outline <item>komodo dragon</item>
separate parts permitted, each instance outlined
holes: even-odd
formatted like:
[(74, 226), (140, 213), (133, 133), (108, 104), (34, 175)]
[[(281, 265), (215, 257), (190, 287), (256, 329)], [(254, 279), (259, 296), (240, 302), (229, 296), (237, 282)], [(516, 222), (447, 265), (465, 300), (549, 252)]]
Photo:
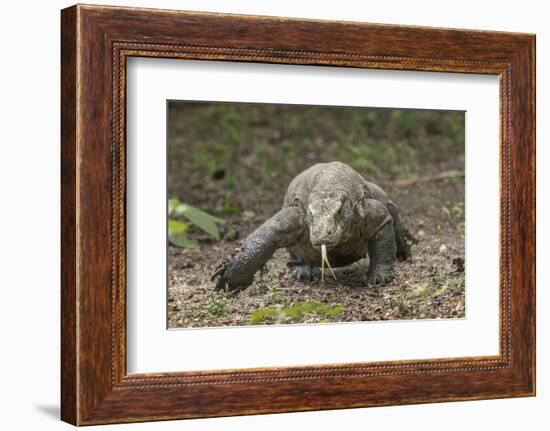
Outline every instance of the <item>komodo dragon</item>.
[(362, 176), (346, 164), (336, 161), (328, 163), (319, 163), (302, 172), (293, 179), (289, 186), (284, 199), (283, 208), (249, 235), (240, 249), (217, 267), (212, 277), (216, 288), (239, 291), (252, 284), (255, 274), (271, 257), (276, 249), (286, 247), (290, 254), (289, 265), (300, 280), (311, 279), (319, 273), (319, 269), (326, 261), (328, 266), (340, 267), (354, 263), (368, 255), (370, 263), (365, 282), (372, 285), (389, 283), (394, 275), (394, 263), (396, 259), (405, 260), (411, 256), (410, 246), (406, 239), (405, 229), (401, 221), (397, 207), (380, 187), (364, 180)]

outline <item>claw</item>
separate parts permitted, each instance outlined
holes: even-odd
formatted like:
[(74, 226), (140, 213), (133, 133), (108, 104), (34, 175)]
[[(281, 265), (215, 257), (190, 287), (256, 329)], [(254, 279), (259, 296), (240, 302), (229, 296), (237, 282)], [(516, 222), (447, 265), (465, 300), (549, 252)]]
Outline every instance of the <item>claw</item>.
[(372, 271), (374, 272), (369, 272), (367, 275), (367, 284), (372, 286), (383, 285), (390, 283), (393, 280), (394, 276), (393, 272), (386, 272), (378, 271), (376, 272)]
[(210, 280), (214, 282), (214, 289), (219, 290), (230, 290), (228, 282), (224, 276), (231, 259), (226, 259), (219, 264), (215, 269), (212, 275)]
[(211, 277), (211, 281), (214, 281), (214, 290), (222, 290), (234, 293), (241, 291), (253, 283), (253, 276), (248, 280), (245, 275), (235, 270), (236, 256), (231, 256), (218, 265), (215, 269)]
[(375, 264), (370, 267), (367, 273), (367, 284), (376, 286), (377, 285), (382, 285), (390, 283), (394, 279), (395, 273), (392, 265), (379, 264)]
[(312, 267), (311, 265), (303, 264), (299, 264), (301, 265), (296, 265), (292, 267), (292, 271), (298, 281), (312, 281), (317, 275), (318, 277), (319, 272), (318, 268)]

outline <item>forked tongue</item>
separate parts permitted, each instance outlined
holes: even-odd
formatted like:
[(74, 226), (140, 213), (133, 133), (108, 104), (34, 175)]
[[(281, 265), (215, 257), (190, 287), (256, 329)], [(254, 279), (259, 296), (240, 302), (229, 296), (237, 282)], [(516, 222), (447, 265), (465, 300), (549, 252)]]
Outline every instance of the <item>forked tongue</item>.
[(338, 284), (338, 280), (328, 260), (326, 248), (326, 244), (322, 244), (321, 247), (322, 260), (321, 273), (321, 279), (323, 284), (324, 282), (324, 270), (325, 262), (333, 277)]

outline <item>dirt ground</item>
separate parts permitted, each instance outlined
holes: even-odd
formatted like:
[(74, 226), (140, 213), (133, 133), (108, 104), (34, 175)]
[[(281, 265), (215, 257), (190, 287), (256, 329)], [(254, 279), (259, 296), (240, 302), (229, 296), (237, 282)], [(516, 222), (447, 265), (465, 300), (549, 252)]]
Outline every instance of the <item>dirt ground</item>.
[[(210, 277), (217, 264), (240, 245), (245, 237), (263, 222), (259, 216), (245, 222), (241, 219), (235, 224), (229, 223), (225, 228), (225, 240), (219, 241), (204, 239), (198, 249), (169, 248), (168, 315), (170, 328), (237, 326), (253, 324), (308, 323), (366, 321), (376, 320), (460, 318), (465, 316), (464, 250), (464, 180), (460, 175), (442, 178), (427, 175), (408, 182), (379, 183), (399, 206), (407, 227), (419, 242), (412, 249), (413, 258), (409, 261), (396, 263), (396, 279), (389, 286), (367, 287), (364, 280), (368, 265), (368, 258), (347, 267), (335, 269), (338, 283), (326, 272), (323, 284), (320, 279), (310, 282), (297, 281), (286, 264), (288, 257), (286, 250), (278, 250), (262, 272), (257, 274), (253, 285), (240, 293), (232, 294), (214, 291)], [(303, 303), (315, 304), (310, 307), (296, 307)], [(274, 199), (282, 201), (284, 191)]]

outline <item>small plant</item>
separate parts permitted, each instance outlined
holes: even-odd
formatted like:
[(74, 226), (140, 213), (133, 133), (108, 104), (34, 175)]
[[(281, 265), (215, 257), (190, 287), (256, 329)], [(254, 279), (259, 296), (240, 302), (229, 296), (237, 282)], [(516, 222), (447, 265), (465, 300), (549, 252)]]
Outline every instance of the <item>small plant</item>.
[(423, 298), (427, 300), (439, 297), (443, 295), (461, 290), (464, 288), (464, 276), (461, 276), (450, 278), (443, 275), (435, 275), (423, 282), (412, 292), (408, 295), (408, 299)]
[(397, 310), (397, 315), (401, 318), (410, 316), (411, 312), (411, 308), (406, 298), (401, 295), (397, 295), (396, 297), (389, 297), (389, 303), (390, 307)]
[(208, 304), (207, 309), (208, 314), (215, 317), (219, 317), (225, 315), (229, 311), (231, 304), (231, 297), (227, 292), (223, 291), (212, 291), (210, 295)]
[(235, 203), (232, 202), (228, 200), (225, 200), (223, 204), (222, 210), (224, 214), (231, 215), (237, 214), (241, 211), (239, 206)]
[(438, 274), (422, 281), (413, 291), (400, 293), (389, 298), (389, 305), (394, 312), (394, 316), (398, 319), (417, 318), (424, 318), (433, 312), (434, 303), (451, 300), (453, 296), (463, 294), (464, 286), (464, 278), (463, 274), (458, 276), (449, 276), (442, 274)]
[(282, 298), (278, 289), (279, 278), (276, 271), (265, 266), (264, 266), (261, 271), (260, 277), (258, 278), (257, 283), (259, 289), (265, 292), (264, 299), (266, 304), (273, 304), (278, 302)]
[(449, 223), (457, 229), (464, 229), (464, 203), (452, 203), (448, 202), (442, 207), (442, 211), (447, 219)]
[(344, 307), (340, 304), (332, 305), (316, 302), (309, 302), (299, 302), (286, 307), (278, 306), (264, 308), (250, 314), (250, 325), (259, 324), (266, 320), (271, 321), (277, 324), (284, 323), (291, 321), (295, 321), (308, 315), (319, 316), (323, 322), (335, 321), (344, 311)]
[[(195, 226), (217, 240), (220, 238), (218, 224), (224, 224), (225, 221), (188, 204), (182, 203), (177, 199), (169, 199), (168, 206), (168, 238), (171, 244), (183, 248), (192, 248), (198, 246), (198, 242), (189, 236), (188, 231), (191, 226)], [(182, 217), (185, 221), (181, 221)]]

